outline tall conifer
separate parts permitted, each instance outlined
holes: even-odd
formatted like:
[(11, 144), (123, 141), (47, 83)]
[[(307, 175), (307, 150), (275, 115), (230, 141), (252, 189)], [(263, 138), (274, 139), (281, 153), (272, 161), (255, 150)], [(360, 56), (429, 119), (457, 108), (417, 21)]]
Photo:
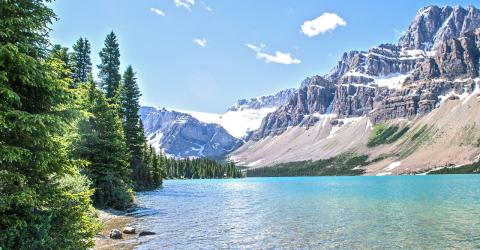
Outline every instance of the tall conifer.
[(132, 67), (128, 66), (123, 76), (123, 82), (121, 90), (121, 112), (123, 120), (125, 136), (127, 145), (132, 154), (132, 157), (138, 159), (142, 159), (142, 148), (145, 141), (144, 133), (143, 129), (140, 125), (139, 109), (140, 109), (139, 99), (141, 95), (137, 84), (137, 80), (134, 72)]
[(132, 171), (132, 176), (136, 189), (140, 190), (153, 188), (152, 183), (150, 182), (152, 170), (152, 163), (150, 160), (146, 161), (144, 155), (149, 152), (145, 152), (144, 146), (146, 142), (143, 129), (138, 112), (140, 108), (139, 99), (141, 95), (136, 80), (135, 74), (132, 67), (128, 66), (123, 76), (123, 83), (121, 87), (121, 93), (120, 97), (121, 103), (121, 112), (123, 120), (123, 125), (125, 136), (127, 146), (132, 156), (130, 164)]
[(120, 62), (120, 56), (119, 45), (115, 34), (113, 31), (107, 35), (104, 43), (104, 47), (99, 54), (101, 59), (101, 63), (98, 67), (100, 71), (98, 75), (107, 98), (112, 102), (118, 93), (120, 85), (121, 77), (119, 72)]
[(79, 175), (76, 163), (71, 157), (69, 142), (65, 135), (70, 133), (76, 116), (74, 104), (74, 93), (69, 88), (70, 81), (65, 76), (68, 71), (61, 55), (63, 50), (57, 47), (49, 56), (48, 49), (48, 26), (55, 17), (53, 11), (46, 6), (46, 1), (1, 1), (0, 6), (0, 249), (86, 249), (92, 246), (92, 238), (97, 229), (89, 197), (91, 193), (85, 185), (86, 180)]
[(85, 168), (85, 172), (92, 181), (96, 190), (94, 196), (94, 204), (99, 207), (112, 207), (118, 209), (125, 209), (132, 205), (133, 199), (133, 193), (131, 190), (131, 182), (130, 178), (131, 172), (129, 164), (130, 158), (130, 154), (126, 145), (121, 120), (113, 104), (109, 104), (103, 92), (95, 88), (95, 84), (91, 83), (88, 96), (89, 100), (89, 106), (88, 111), (91, 116), (80, 124), (80, 139), (76, 148), (79, 157), (88, 161), (89, 165)]
[(72, 77), (75, 83), (81, 83), (86, 82), (91, 76), (92, 66), (90, 54), (91, 52), (90, 43), (87, 38), (79, 38), (73, 46), (73, 51), (71, 55), (72, 73)]

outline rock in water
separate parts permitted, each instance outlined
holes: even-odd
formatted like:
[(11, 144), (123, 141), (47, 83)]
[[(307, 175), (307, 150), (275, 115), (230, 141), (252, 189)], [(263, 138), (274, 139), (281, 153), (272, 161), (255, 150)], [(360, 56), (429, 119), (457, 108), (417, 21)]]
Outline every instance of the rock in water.
[(143, 231), (139, 233), (140, 238), (142, 236), (155, 235), (156, 233), (155, 232), (147, 231)]
[(135, 234), (135, 228), (133, 227), (126, 227), (123, 229), (123, 233), (128, 234)]
[(122, 236), (122, 232), (120, 230), (116, 229), (112, 229), (110, 232), (110, 238), (115, 239), (120, 239), (124, 238)]

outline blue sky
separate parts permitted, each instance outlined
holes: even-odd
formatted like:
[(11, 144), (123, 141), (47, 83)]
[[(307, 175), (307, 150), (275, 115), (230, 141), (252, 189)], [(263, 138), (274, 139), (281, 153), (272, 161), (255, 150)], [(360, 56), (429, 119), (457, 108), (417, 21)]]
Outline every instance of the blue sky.
[[(141, 104), (189, 110), (221, 113), (238, 99), (270, 94), (286, 88), (298, 87), (301, 81), (306, 77), (317, 74), (323, 75), (333, 67), (343, 52), (351, 50), (364, 50), (384, 42), (395, 42), (401, 32), (406, 29), (420, 7), (431, 5), (478, 5), (478, 1), (430, 1), (416, 0), (404, 1), (370, 0), (366, 1), (350, 0), (327, 1), (313, 0), (294, 1), (290, 0), (228, 0), (58, 0), (51, 5), (60, 19), (52, 25), (51, 39), (55, 42), (70, 47), (80, 36), (88, 38), (92, 44), (92, 59), (95, 65), (99, 62), (98, 53), (102, 47), (106, 34), (112, 30), (117, 33), (120, 42), (122, 70), (131, 64), (137, 73), (142, 94)], [(322, 17), (315, 22), (306, 22)]]

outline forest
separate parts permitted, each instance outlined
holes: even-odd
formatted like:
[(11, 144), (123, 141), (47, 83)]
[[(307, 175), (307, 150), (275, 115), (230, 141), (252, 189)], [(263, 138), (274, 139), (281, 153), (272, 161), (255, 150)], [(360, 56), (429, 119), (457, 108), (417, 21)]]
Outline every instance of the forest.
[(93, 238), (98, 232), (101, 226), (96, 216), (95, 208), (111, 208), (123, 210), (135, 207), (134, 196), (136, 191), (150, 190), (160, 187), (165, 177), (179, 178), (238, 177), (239, 173), (233, 164), (224, 165), (208, 160), (181, 160), (169, 159), (155, 151), (145, 140), (142, 122), (138, 114), (140, 93), (135, 70), (132, 66), (126, 66), (121, 72), (119, 45), (117, 35), (112, 31), (105, 38), (104, 46), (98, 54), (101, 62), (97, 67), (99, 73), (95, 78), (92, 72), (91, 47), (89, 39), (81, 36), (71, 48), (51, 44), (49, 37), (49, 25), (56, 20), (56, 15), (45, 0), (18, 1), (2, 0), (0, 6), (0, 249), (89, 249), (94, 245)]
[(241, 170), (236, 167), (233, 163), (222, 163), (206, 158), (188, 159), (182, 159), (178, 160), (165, 158), (166, 162), (166, 178), (173, 179), (183, 178), (190, 179), (220, 178), (239, 178), (243, 177)]

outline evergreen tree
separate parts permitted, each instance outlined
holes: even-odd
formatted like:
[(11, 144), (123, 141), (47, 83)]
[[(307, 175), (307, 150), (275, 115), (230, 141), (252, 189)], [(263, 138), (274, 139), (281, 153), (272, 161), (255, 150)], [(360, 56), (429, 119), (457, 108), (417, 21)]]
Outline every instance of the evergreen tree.
[(113, 104), (109, 104), (103, 92), (97, 89), (92, 81), (88, 95), (90, 117), (80, 124), (80, 138), (76, 150), (79, 157), (88, 161), (89, 165), (84, 170), (85, 174), (91, 179), (96, 190), (94, 196), (94, 204), (99, 207), (112, 207), (118, 209), (125, 209), (132, 205), (133, 199), (133, 194), (130, 177), (131, 171), (129, 167), (130, 155), (126, 145), (120, 118)]
[(66, 67), (67, 67), (71, 64), (70, 63), (68, 52), (68, 48), (62, 46), (58, 44), (55, 44), (51, 50), (50, 54), (52, 57), (57, 59), (63, 62)]
[[(120, 97), (121, 105), (121, 112), (123, 120), (123, 125), (127, 147), (128, 147), (132, 157), (130, 163), (132, 171), (132, 177), (136, 189), (138, 190), (151, 189), (156, 187), (152, 181), (153, 177), (154, 169), (153, 169), (156, 159), (153, 159), (152, 152), (147, 152), (144, 145), (146, 144), (143, 128), (140, 120), (139, 113), (140, 106), (139, 103), (139, 99), (141, 95), (136, 80), (135, 74), (132, 67), (128, 66), (123, 76), (123, 83), (121, 87), (121, 93)], [(150, 154), (145, 158), (146, 153)]]
[[(57, 44), (52, 47), (52, 48), (50, 52), (50, 57), (59, 60), (63, 63), (62, 71), (60, 77), (64, 79), (70, 78), (71, 74), (70, 67), (70, 62), (69, 57), (68, 48), (62, 46), (58, 44)], [(72, 87), (72, 82), (71, 80), (69, 86)]]
[(1, 1), (0, 8), (0, 249), (86, 249), (92, 246), (92, 239), (98, 228), (90, 202), (91, 191), (87, 188), (85, 179), (79, 174), (76, 162), (71, 158), (69, 141), (64, 135), (70, 133), (76, 116), (74, 105), (74, 93), (68, 87), (69, 79), (64, 78), (64, 73), (68, 72), (58, 47), (48, 54), (48, 25), (56, 16), (46, 5), (46, 1)]
[(136, 80), (135, 74), (131, 66), (128, 66), (123, 76), (123, 84), (121, 90), (121, 112), (123, 120), (126, 143), (132, 155), (132, 158), (139, 160), (141, 160), (143, 156), (143, 152), (142, 151), (145, 140), (143, 128), (140, 125), (139, 108), (140, 110), (139, 99), (141, 95)]
[(153, 169), (153, 183), (155, 187), (161, 186), (162, 185), (162, 181), (165, 176), (165, 163), (163, 160), (163, 159), (162, 155), (157, 155), (159, 154), (154, 153), (152, 169)]
[(105, 40), (104, 47), (99, 54), (101, 59), (101, 63), (98, 67), (100, 71), (99, 76), (103, 88), (106, 94), (106, 97), (112, 102), (117, 95), (119, 90), (120, 84), (121, 76), (119, 72), (120, 60), (120, 56), (119, 45), (115, 34), (113, 31), (109, 34), (108, 34)]
[(92, 65), (90, 55), (91, 51), (90, 44), (87, 38), (79, 38), (73, 46), (73, 53), (71, 54), (72, 68), (72, 77), (75, 83), (79, 83), (86, 82), (91, 77)]

